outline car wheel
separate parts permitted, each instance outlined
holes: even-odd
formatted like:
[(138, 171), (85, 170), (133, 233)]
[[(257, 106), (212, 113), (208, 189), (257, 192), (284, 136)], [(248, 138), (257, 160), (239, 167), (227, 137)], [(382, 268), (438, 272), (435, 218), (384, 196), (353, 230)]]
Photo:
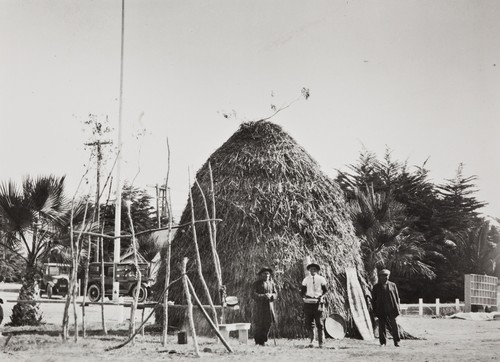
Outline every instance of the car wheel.
[(52, 285), (48, 284), (50, 285), (47, 285), (47, 296), (50, 300), (52, 297), (52, 291), (53, 293), (52, 287), (53, 289)]
[[(138, 300), (139, 303), (143, 303), (147, 298), (148, 296), (148, 292), (145, 286), (141, 285), (140, 288), (140, 290)], [(135, 298), (137, 287), (137, 286), (133, 288), (132, 296)]]
[(93, 302), (98, 302), (101, 298), (101, 292), (99, 286), (95, 284), (92, 284), (88, 289), (88, 294), (87, 292), (90, 301)]

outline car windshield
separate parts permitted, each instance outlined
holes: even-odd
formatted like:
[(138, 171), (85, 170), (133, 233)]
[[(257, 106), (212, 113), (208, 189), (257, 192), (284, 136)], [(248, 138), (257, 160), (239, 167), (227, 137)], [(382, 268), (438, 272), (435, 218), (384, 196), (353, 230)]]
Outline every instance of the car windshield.
[(69, 266), (63, 265), (48, 265), (47, 268), (47, 275), (51, 275), (52, 276), (54, 275), (69, 274)]

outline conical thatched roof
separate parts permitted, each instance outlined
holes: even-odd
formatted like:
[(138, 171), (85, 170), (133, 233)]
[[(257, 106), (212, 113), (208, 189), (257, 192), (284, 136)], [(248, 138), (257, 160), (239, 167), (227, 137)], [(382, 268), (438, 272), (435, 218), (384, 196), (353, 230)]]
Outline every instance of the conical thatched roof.
[[(302, 306), (300, 295), (300, 285), (304, 277), (303, 258), (307, 256), (322, 266), (321, 274), (327, 278), (329, 291), (327, 298), (328, 313), (338, 313), (350, 319), (347, 309), (347, 296), (345, 288), (345, 267), (362, 268), (359, 244), (345, 208), (345, 201), (339, 187), (321, 171), (318, 165), (304, 149), (277, 125), (264, 121), (242, 124), (239, 130), (211, 155), (196, 176), (208, 200), (210, 187), (209, 162), (213, 171), (217, 218), (222, 219), (217, 228), (217, 246), (227, 293), (239, 297), (241, 309), (237, 321), (251, 321), (251, 286), (260, 267), (264, 265), (273, 267), (279, 291), (279, 298), (275, 305), (278, 318), (277, 324), (280, 337), (295, 337), (303, 335)], [(190, 277), (201, 299), (204, 295), (196, 272), (192, 233), (190, 227), (177, 232), (172, 244), (172, 280), (180, 274), (176, 266), (186, 255), (190, 260)], [(218, 292), (207, 226), (198, 224), (196, 228), (201, 252), (203, 271), (215, 302), (219, 303)], [(192, 188), (196, 220), (206, 219), (203, 199), (195, 184)], [(183, 304), (183, 297), (180, 286), (170, 292), (170, 298)], [(180, 225), (191, 221), (189, 202), (180, 220)], [(162, 275), (157, 286), (163, 286)]]

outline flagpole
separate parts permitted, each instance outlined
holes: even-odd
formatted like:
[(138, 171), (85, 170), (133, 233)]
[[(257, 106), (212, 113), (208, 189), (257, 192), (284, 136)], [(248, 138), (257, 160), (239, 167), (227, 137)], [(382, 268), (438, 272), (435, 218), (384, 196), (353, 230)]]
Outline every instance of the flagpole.
[[(124, 52), (124, 31), (125, 9), (125, 0), (122, 0), (121, 27), (121, 43), (120, 66), (120, 78), (119, 101), (118, 130), (117, 150), (118, 154), (117, 156), (116, 179), (115, 183), (116, 187), (115, 216), (115, 237), (116, 237), (121, 235), (121, 221), (122, 189), (121, 171), (122, 159), (122, 119), (123, 97), (123, 74)], [(119, 296), (119, 282), (117, 282), (116, 273), (116, 266), (121, 260), (121, 239), (117, 237), (114, 241), (114, 252), (113, 259), (115, 266), (113, 269), (113, 293), (112, 297), (114, 301), (117, 301)]]

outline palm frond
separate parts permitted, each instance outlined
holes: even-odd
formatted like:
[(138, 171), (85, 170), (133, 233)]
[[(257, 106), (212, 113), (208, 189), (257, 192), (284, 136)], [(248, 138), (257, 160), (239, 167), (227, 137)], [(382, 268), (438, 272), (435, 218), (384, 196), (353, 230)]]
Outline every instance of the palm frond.
[(138, 243), (138, 249), (139, 253), (143, 256), (146, 261), (150, 263), (156, 256), (160, 252), (161, 248), (157, 235), (150, 234), (144, 234), (138, 237), (137, 241)]
[(5, 231), (16, 232), (23, 232), (32, 225), (34, 218), (33, 213), (29, 206), (29, 204), (24, 197), (22, 192), (13, 181), (9, 181), (0, 185), (0, 208), (2, 227)]

